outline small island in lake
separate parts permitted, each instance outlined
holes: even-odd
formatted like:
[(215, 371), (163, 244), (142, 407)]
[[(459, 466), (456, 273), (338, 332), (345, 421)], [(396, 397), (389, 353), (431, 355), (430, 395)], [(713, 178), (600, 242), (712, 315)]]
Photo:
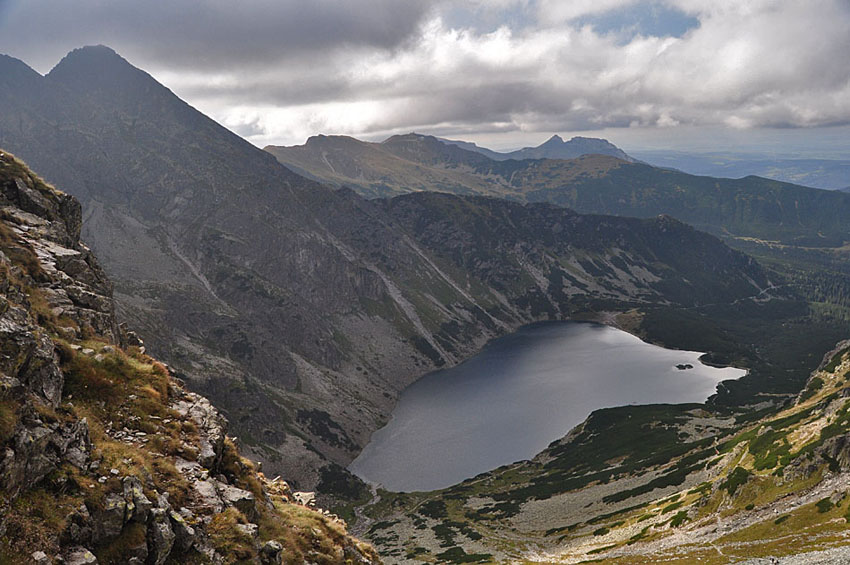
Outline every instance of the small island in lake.
[(685, 364), (678, 364), (677, 363), (676, 368), (680, 370), (684, 370), (693, 369), (694, 367), (692, 364), (688, 363)]

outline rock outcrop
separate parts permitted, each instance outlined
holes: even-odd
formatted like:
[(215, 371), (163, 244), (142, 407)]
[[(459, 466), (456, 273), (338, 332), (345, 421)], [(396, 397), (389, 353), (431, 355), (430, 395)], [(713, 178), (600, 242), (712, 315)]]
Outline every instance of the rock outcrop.
[(79, 241), (80, 207), (74, 199), (45, 184), (10, 154), (0, 152), (0, 379), (0, 557), (22, 562), (78, 564), (115, 563), (162, 565), (167, 562), (276, 563), (309, 560), (329, 563), (344, 562), (353, 551), (367, 563), (378, 562), (374, 551), (346, 535), (344, 522), (296, 503), (281, 481), (267, 481), (252, 463), (240, 457), (233, 441), (227, 437), (228, 422), (203, 396), (185, 390), (164, 365), (147, 356), (139, 340), (115, 322), (111, 285), (90, 251)]

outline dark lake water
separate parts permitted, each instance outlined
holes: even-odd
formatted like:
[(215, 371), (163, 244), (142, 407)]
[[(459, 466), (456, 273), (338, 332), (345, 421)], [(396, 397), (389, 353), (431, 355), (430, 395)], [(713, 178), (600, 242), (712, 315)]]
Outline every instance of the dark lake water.
[[(431, 490), (446, 487), (510, 462), (531, 458), (582, 421), (595, 409), (632, 404), (703, 402), (714, 392), (718, 381), (741, 377), (746, 371), (733, 368), (711, 368), (697, 361), (701, 353), (670, 350), (646, 343), (631, 334), (603, 325), (575, 322), (534, 324), (488, 344), (480, 354), (455, 367), (426, 375), (403, 392), (388, 424), (377, 432), (349, 469), (365, 480), (395, 491)], [(693, 369), (679, 370), (677, 365), (692, 364)]]

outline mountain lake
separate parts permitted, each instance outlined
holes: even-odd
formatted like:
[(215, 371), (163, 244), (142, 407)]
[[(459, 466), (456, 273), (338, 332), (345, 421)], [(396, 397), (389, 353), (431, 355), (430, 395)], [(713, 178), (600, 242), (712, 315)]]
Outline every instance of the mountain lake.
[(746, 373), (742, 369), (709, 367), (699, 362), (700, 352), (670, 350), (644, 342), (637, 337), (612, 327), (586, 322), (546, 322), (525, 326), (513, 334), (491, 341), (480, 353), (455, 367), (430, 373), (404, 390), (388, 424), (374, 433), (368, 445), (348, 469), (366, 481), (394, 491), (422, 491), (443, 488), (506, 464), (533, 457), (555, 440), (561, 438), (596, 409), (633, 404), (705, 402), (720, 381), (739, 378)]

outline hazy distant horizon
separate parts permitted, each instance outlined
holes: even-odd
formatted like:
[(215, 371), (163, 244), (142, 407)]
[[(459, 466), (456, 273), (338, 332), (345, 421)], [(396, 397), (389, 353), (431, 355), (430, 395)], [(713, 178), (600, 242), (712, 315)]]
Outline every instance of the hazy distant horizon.
[(769, 155), (774, 158), (850, 159), (850, 126), (838, 126), (832, 128), (741, 131), (718, 130), (714, 137), (706, 138), (704, 128), (699, 136), (689, 138), (681, 133), (662, 131), (649, 135), (644, 132), (631, 132), (627, 129), (615, 130), (559, 132), (531, 132), (508, 139), (497, 139), (485, 134), (461, 134), (430, 132), (415, 130), (376, 134), (359, 134), (318, 131), (295, 143), (270, 143), (257, 146), (276, 145), (303, 145), (310, 137), (320, 135), (343, 135), (370, 142), (380, 142), (393, 135), (407, 133), (418, 133), (458, 141), (467, 141), (498, 152), (509, 152), (528, 147), (537, 147), (556, 134), (566, 141), (575, 136), (606, 139), (627, 153), (646, 151), (665, 151), (700, 154), (727, 153), (749, 154), (761, 156)]

